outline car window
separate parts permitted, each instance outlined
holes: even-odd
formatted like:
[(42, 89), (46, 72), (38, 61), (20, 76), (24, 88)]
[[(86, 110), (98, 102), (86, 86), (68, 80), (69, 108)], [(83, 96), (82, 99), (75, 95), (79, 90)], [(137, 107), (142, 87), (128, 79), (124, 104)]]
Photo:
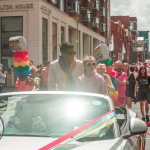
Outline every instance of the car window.
[[(72, 131), (76, 129), (98, 117), (110, 111), (110, 106), (107, 100), (103, 98), (92, 97), (88, 96), (75, 96), (73, 97), (69, 95), (30, 95), (23, 95), (21, 96), (16, 96), (8, 97), (8, 103), (6, 111), (2, 114), (2, 118), (4, 122), (5, 126), (5, 130), (4, 135), (18, 135), (23, 136), (21, 135), (36, 136), (34, 135), (42, 136), (59, 137)], [(100, 137), (104, 137), (101, 139), (114, 138), (113, 125), (114, 121), (112, 122), (108, 119), (105, 123), (98, 127), (95, 131), (90, 134), (87, 134), (87, 138), (89, 137), (93, 137), (93, 140), (100, 139)], [(111, 137), (109, 132), (111, 132)], [(86, 139), (81, 139), (84, 140)]]

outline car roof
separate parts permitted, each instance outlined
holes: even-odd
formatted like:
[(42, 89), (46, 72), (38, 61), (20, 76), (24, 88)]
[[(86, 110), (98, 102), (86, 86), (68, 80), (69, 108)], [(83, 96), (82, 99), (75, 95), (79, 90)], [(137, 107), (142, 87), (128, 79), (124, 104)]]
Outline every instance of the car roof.
[(0, 96), (11, 95), (20, 95), (24, 94), (22, 95), (27, 94), (31, 95), (34, 94), (56, 94), (63, 95), (61, 94), (72, 95), (70, 94), (77, 95), (93, 96), (102, 97), (109, 97), (106, 95), (93, 93), (81, 92), (76, 92), (72, 91), (74, 92), (70, 91), (24, 91), (22, 92), (13, 92), (1, 93)]

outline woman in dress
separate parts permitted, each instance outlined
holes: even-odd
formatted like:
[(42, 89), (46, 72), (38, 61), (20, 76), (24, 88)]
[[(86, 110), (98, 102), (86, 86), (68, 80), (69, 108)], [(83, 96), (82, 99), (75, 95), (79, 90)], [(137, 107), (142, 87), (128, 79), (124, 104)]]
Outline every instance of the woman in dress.
[(83, 60), (84, 72), (84, 74), (80, 76), (77, 83), (78, 89), (79, 91), (86, 92), (102, 94), (108, 95), (108, 92), (106, 84), (102, 76), (97, 73), (96, 70), (96, 61), (94, 57), (92, 56), (85, 56)]
[[(125, 91), (126, 97), (126, 98), (124, 106), (126, 106), (126, 104), (128, 108), (127, 102), (128, 101), (130, 105), (130, 99), (131, 98), (127, 97), (127, 93), (128, 89), (127, 89), (129, 84), (129, 80), (128, 80), (130, 73), (129, 68), (129, 64), (127, 63), (123, 63), (122, 67), (122, 71), (126, 73), (127, 77), (126, 88), (126, 93)], [(131, 107), (131, 106), (132, 105), (128, 106)]]
[[(147, 76), (147, 71), (146, 67), (142, 65), (139, 70), (138, 75), (136, 79), (136, 81), (134, 93), (134, 97), (135, 97), (138, 99), (136, 100), (140, 102), (140, 109), (142, 116), (142, 120), (147, 122), (149, 121), (149, 117), (148, 115), (149, 111), (149, 107), (148, 100), (147, 90), (149, 87), (150, 81), (150, 77)], [(145, 115), (146, 112), (146, 117)]]
[(134, 95), (135, 83), (135, 77), (133, 73), (134, 71), (134, 67), (132, 66), (130, 66), (130, 70), (129, 68), (130, 72), (130, 74), (129, 74), (127, 83), (126, 88), (126, 104), (129, 109), (132, 109), (132, 99), (134, 99)]

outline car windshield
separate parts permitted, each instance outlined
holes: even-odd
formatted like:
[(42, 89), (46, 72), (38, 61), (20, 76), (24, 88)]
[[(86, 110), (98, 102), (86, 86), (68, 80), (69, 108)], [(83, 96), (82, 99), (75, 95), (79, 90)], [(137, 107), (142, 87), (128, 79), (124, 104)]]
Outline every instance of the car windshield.
[[(5, 135), (34, 136), (60, 137), (86, 124), (96, 118), (103, 115), (110, 111), (110, 106), (108, 100), (103, 98), (91, 96), (73, 95), (66, 95), (46, 94), (44, 95), (37, 94), (33, 95), (21, 95), (17, 96), (1, 97), (4, 101), (8, 100), (8, 102), (6, 110), (1, 116), (4, 122), (5, 127), (4, 134)], [(114, 122), (106, 116), (105, 122), (101, 123), (97, 129), (93, 132), (87, 134), (86, 138), (93, 137), (94, 140), (98, 139), (107, 139), (114, 136), (113, 129)]]

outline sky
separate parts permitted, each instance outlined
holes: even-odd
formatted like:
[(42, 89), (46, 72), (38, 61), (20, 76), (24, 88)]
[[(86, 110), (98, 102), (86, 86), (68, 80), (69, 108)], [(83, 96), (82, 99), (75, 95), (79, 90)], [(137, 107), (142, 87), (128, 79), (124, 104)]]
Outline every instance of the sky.
[(124, 16), (137, 17), (137, 24), (138, 30), (150, 30), (150, 0), (110, 0), (111, 4), (111, 16)]

